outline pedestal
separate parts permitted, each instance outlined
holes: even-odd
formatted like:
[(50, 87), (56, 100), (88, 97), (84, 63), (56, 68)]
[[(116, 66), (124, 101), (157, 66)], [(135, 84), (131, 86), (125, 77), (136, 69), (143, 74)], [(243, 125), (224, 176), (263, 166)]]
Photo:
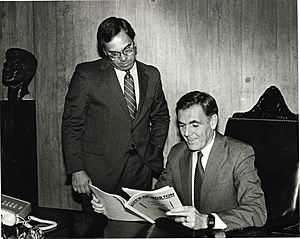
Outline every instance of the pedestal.
[(34, 100), (26, 100), (13, 102), (2, 100), (0, 105), (1, 109), (1, 193), (28, 201), (34, 206), (38, 205), (37, 169), (36, 136), (36, 125), (35, 102)]

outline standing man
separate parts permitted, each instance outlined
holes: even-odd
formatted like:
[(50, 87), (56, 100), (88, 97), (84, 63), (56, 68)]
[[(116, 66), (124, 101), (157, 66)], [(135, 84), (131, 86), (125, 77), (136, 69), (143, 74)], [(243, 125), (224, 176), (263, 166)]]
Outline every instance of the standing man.
[(216, 131), (218, 120), (218, 108), (215, 99), (207, 93), (195, 91), (182, 96), (177, 103), (176, 110), (179, 128), (181, 134), (185, 142), (179, 143), (172, 147), (169, 154), (167, 164), (156, 185), (156, 189), (168, 185), (174, 187), (181, 201), (184, 206), (167, 212), (168, 216), (174, 217), (176, 221), (190, 228), (197, 230), (203, 228), (210, 228), (231, 230), (238, 228), (243, 228), (253, 226), (262, 226), (266, 223), (267, 213), (265, 203), (264, 194), (261, 187), (261, 182), (257, 174), (257, 170), (254, 165), (255, 158), (253, 148), (244, 143), (222, 135)]
[(72, 174), (72, 184), (74, 191), (85, 194), (90, 192), (88, 184), (90, 183), (109, 193), (115, 193), (123, 195), (120, 187), (127, 187), (145, 190), (151, 189), (153, 173), (159, 174), (163, 166), (163, 149), (169, 128), (169, 114), (158, 69), (152, 66), (144, 64), (136, 60), (136, 53), (135, 32), (129, 23), (124, 19), (113, 17), (109, 17), (99, 25), (97, 35), (99, 55), (103, 58), (95, 61), (78, 64), (72, 77), (66, 97), (65, 102), (62, 125), (62, 138), (67, 174)]

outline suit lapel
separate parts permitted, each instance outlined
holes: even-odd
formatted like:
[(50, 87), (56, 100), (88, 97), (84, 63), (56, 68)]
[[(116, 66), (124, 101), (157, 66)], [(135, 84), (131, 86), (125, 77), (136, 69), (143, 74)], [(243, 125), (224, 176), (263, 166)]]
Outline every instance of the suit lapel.
[(207, 166), (206, 167), (203, 181), (202, 185), (201, 196), (201, 208), (202, 208), (206, 199), (207, 194), (215, 180), (217, 174), (215, 173), (219, 171), (219, 169), (222, 165), (224, 154), (224, 144), (222, 138), (222, 137), (217, 131), (216, 134), (215, 140), (208, 158)]
[[(104, 78), (109, 86), (111, 88), (113, 97), (117, 99), (117, 100), (129, 117), (129, 115), (126, 103), (123, 92), (121, 88), (116, 74), (113, 67), (109, 61), (108, 58), (105, 62), (104, 60), (102, 67), (103, 73)], [(139, 104), (136, 116), (132, 126), (133, 128), (137, 124), (139, 117), (142, 113), (143, 107), (146, 97), (148, 85), (149, 76), (147, 73), (146, 69), (142, 65), (140, 62), (136, 61), (138, 75), (139, 87), (140, 93)]]
[(149, 75), (147, 74), (146, 69), (142, 66), (140, 62), (136, 61), (138, 75), (139, 87), (140, 93), (139, 104), (136, 116), (134, 121), (133, 122), (133, 127), (135, 126), (138, 121), (139, 117), (141, 114), (143, 109), (143, 105), (145, 101), (147, 92)]
[[(184, 197), (184, 204), (187, 205), (192, 205), (192, 185), (192, 160), (192, 155), (190, 151), (189, 151), (187, 147), (183, 152), (183, 154), (182, 158), (180, 162), (180, 175), (181, 179), (180, 179), (182, 190), (180, 191), (186, 192), (182, 194), (182, 197)], [(189, 186), (186, 185), (191, 185)]]
[(107, 85), (111, 88), (112, 96), (113, 98), (117, 100), (117, 101), (122, 107), (125, 112), (129, 117), (129, 115), (125, 99), (124, 95), (119, 82), (117, 76), (113, 67), (109, 61), (108, 59), (106, 62), (105, 60), (102, 67), (103, 73), (103, 78)]

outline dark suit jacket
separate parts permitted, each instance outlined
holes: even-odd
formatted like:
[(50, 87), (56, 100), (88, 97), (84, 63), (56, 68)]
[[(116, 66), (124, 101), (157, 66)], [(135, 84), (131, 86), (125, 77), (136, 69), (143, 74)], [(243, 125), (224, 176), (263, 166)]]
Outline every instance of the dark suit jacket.
[(138, 109), (135, 120), (131, 122), (123, 93), (116, 75), (114, 69), (107, 58), (94, 61), (78, 64), (71, 80), (65, 102), (62, 125), (62, 134), (63, 148), (67, 173), (69, 174), (81, 170), (85, 170), (91, 177), (94, 185), (98, 186), (107, 191), (112, 192), (116, 191), (123, 170), (126, 164), (126, 153), (130, 148), (132, 140), (133, 141), (139, 154), (144, 162), (153, 170), (160, 173), (163, 166), (163, 147), (167, 136), (169, 124), (169, 114), (167, 105), (163, 91), (159, 72), (155, 67), (138, 62), (136, 62), (139, 81), (140, 93), (140, 99)]
[[(261, 183), (254, 165), (254, 152), (251, 146), (220, 134), (216, 132), (215, 140), (209, 156), (202, 185), (201, 196), (201, 207), (199, 211), (202, 213), (217, 213), (220, 217), (227, 225), (227, 230), (252, 226), (261, 226), (265, 224), (267, 215), (265, 203), (264, 194), (261, 188)], [(184, 142), (182, 142), (172, 147), (170, 151), (167, 164), (156, 185), (157, 188), (169, 185), (174, 187), (179, 197), (184, 205), (192, 205), (192, 190), (191, 186), (192, 174), (192, 166), (191, 153)]]

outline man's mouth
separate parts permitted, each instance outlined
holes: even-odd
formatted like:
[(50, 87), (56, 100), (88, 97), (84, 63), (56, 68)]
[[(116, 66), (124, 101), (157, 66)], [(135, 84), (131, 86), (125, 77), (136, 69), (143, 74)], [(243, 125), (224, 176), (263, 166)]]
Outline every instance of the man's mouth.
[(123, 67), (127, 67), (131, 65), (131, 62), (125, 62), (122, 64)]

